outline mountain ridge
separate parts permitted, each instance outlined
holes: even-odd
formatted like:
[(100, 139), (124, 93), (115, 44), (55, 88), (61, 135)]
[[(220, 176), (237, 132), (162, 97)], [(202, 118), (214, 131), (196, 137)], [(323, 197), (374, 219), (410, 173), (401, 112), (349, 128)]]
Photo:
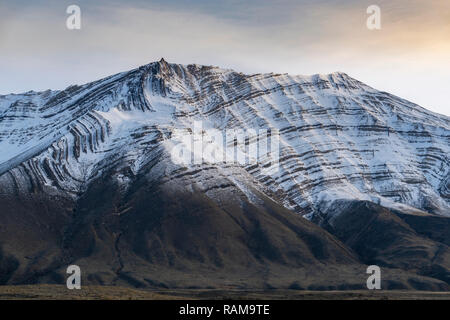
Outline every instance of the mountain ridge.
[[(406, 106), (412, 109), (400, 110), (406, 102), (402, 99), (397, 101), (389, 95), (377, 91), (342, 73), (333, 73), (329, 75), (296, 76), (265, 74), (244, 75), (231, 70), (195, 65), (182, 66), (168, 63), (162, 60), (129, 71), (120, 73), (82, 86), (72, 86), (63, 91), (52, 93), (47, 91), (33, 95), (30, 100), (10, 102), (10, 106), (3, 111), (0, 120), (3, 127), (14, 126), (18, 120), (34, 121), (32, 129), (21, 126), (12, 132), (23, 131), (24, 135), (18, 142), (4, 137), (11, 134), (11, 129), (0, 132), (0, 143), (4, 153), (0, 164), (1, 174), (38, 153), (51, 148), (59, 140), (69, 135), (78, 136), (82, 139), (93, 134), (101, 136), (99, 141), (105, 138), (112, 120), (133, 121), (144, 115), (132, 114), (131, 110), (156, 112), (162, 121), (154, 121), (148, 115), (148, 125), (170, 125), (198, 118), (221, 130), (234, 127), (253, 128), (270, 127), (280, 130), (283, 135), (289, 137), (295, 132), (299, 134), (317, 131), (331, 140), (341, 132), (357, 129), (357, 136), (375, 132), (382, 139), (397, 139), (400, 146), (417, 135), (417, 145), (423, 140), (440, 138), (444, 144), (448, 141), (448, 117), (438, 115), (411, 104)], [(279, 91), (289, 115), (267, 105), (266, 109), (271, 108), (269, 117), (283, 117), (279, 123), (268, 117), (265, 110), (256, 110), (248, 106), (248, 101), (264, 102), (265, 96), (278, 98)], [(449, 166), (445, 144), (437, 155), (429, 148), (424, 150), (416, 161), (431, 162), (433, 158), (443, 166)], [(354, 101), (346, 97), (345, 93), (362, 90), (377, 95), (366, 108), (363, 104), (365, 97), (352, 108)], [(239, 95), (229, 97), (223, 88), (233, 86), (233, 80), (244, 87)], [(313, 106), (308, 111), (300, 102), (288, 100), (295, 97), (284, 93), (298, 88), (304, 104)], [(448, 170), (441, 179), (442, 186), (433, 185), (432, 189), (439, 189), (448, 198)], [(337, 140), (336, 146), (346, 148), (354, 157), (371, 151), (355, 150), (351, 143), (346, 145)], [(322, 102), (323, 96), (311, 94), (308, 90), (330, 90), (332, 94), (328, 101)], [(322, 151), (312, 146), (318, 141), (307, 143), (307, 137), (301, 141), (313, 155), (319, 156)], [(289, 143), (281, 153), (288, 157), (301, 152)], [(405, 123), (405, 128), (394, 137), (388, 137), (400, 130), (392, 126), (393, 121)], [(427, 205), (412, 203), (403, 200), (404, 204), (423, 210)], [(258, 119), (239, 119), (241, 110)], [(366, 154), (364, 161), (358, 163), (359, 167), (367, 166), (370, 159)], [(293, 201), (298, 208), (299, 201), (288, 195), (285, 204)], [(448, 201), (443, 202), (434, 194), (435, 199), (448, 210)], [(410, 174), (412, 184), (424, 179)], [(338, 124), (347, 115), (354, 122)], [(271, 191), (282, 190), (286, 193), (290, 192), (278, 184)], [(417, 117), (422, 116), (424, 111), (427, 123), (419, 122)], [(30, 129), (33, 135), (40, 135), (39, 139), (29, 139)], [(63, 123), (51, 127), (48, 122), (61, 122)], [(228, 115), (229, 120), (223, 121), (216, 119)], [(350, 105), (346, 110), (338, 110), (345, 104)], [(384, 117), (389, 111), (394, 119)], [(125, 120), (126, 111), (132, 116)], [(355, 138), (352, 132), (346, 139)], [(308, 175), (300, 180), (308, 182)], [(406, 123), (411, 118), (416, 124)], [(21, 149), (21, 144), (32, 146)], [(338, 171), (335, 178), (345, 173)], [(331, 117), (322, 121), (329, 112)], [(375, 196), (379, 195), (381, 191), (376, 189)], [(3, 95), (3, 105), (8, 100)], [(88, 143), (92, 153), (95, 148)], [(387, 137), (382, 137), (380, 133), (386, 133)], [(304, 200), (300, 207), (307, 205)], [(378, 168), (378, 174), (382, 174), (382, 170)], [(13, 151), (8, 155), (8, 148)], [(338, 161), (342, 155), (337, 154)], [(324, 102), (332, 103), (331, 107)], [(403, 153), (410, 152), (406, 148)], [(387, 168), (388, 175), (391, 170)]]
[[(283, 74), (245, 74), (209, 66), (169, 64), (163, 60), (79, 86), (71, 86), (63, 90), (0, 97), (0, 283), (61, 283), (67, 264), (80, 264), (90, 284), (128, 285), (138, 287), (293, 288), (329, 290), (365, 289), (365, 265), (375, 260), (384, 269), (384, 287), (394, 289), (449, 290), (449, 250), (444, 228), (450, 212), (450, 177), (449, 164), (450, 118), (433, 113), (405, 100), (372, 88), (342, 73), (326, 75), (294, 76)], [(194, 153), (187, 162), (180, 162), (179, 148), (193, 153), (197, 141), (202, 141), (200, 162)], [(368, 250), (363, 243), (377, 237), (381, 243)], [(222, 153), (226, 158), (216, 161), (215, 157)], [(224, 135), (217, 141), (213, 133)], [(237, 132), (248, 134), (241, 140)], [(248, 162), (239, 162), (239, 154)]]

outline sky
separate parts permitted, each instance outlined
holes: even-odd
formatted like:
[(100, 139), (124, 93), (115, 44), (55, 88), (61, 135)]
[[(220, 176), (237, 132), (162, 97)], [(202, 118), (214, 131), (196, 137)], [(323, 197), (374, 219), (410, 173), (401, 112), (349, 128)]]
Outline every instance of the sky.
[[(162, 57), (169, 62), (185, 64), (195, 63), (229, 68), (246, 73), (273, 72), (306, 75), (341, 71), (377, 89), (392, 93), (438, 113), (450, 115), (450, 0), (220, 0), (154, 0), (107, 1), (21, 0), (0, 0), (0, 94), (17, 93), (33, 90), (62, 89), (73, 84), (81, 84), (158, 60)], [(78, 5), (81, 10), (81, 30), (69, 30), (66, 26), (67, 15), (66, 10), (69, 5)], [(370, 5), (377, 5), (381, 11), (381, 29), (369, 31), (366, 22), (370, 15), (366, 11)]]

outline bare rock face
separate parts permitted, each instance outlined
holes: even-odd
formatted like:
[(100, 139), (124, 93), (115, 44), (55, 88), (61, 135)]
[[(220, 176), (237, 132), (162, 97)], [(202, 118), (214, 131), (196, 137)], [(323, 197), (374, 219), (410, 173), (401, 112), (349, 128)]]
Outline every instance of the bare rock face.
[[(448, 285), (448, 245), (443, 228), (450, 215), (450, 122), (448, 117), (430, 112), (410, 102), (369, 87), (343, 73), (307, 76), (264, 74), (247, 75), (210, 66), (170, 64), (162, 60), (82, 86), (72, 86), (62, 91), (31, 92), (0, 97), (0, 282), (12, 283), (60, 282), (67, 264), (77, 263), (85, 269), (92, 283), (178, 287), (201, 286), (274, 287), (329, 288), (357, 288), (365, 285), (365, 265), (374, 259), (389, 268), (386, 281), (404, 288), (446, 289)], [(397, 243), (385, 241), (392, 248), (361, 253), (358, 244), (370, 237), (365, 221), (374, 213), (358, 203), (368, 203), (383, 209), (390, 218), (377, 223), (393, 236), (411, 239), (411, 231), (423, 242), (429, 256), (436, 250), (436, 263), (423, 262), (420, 268), (411, 268), (411, 252), (389, 263)], [(237, 146), (248, 161), (212, 161), (209, 153), (203, 151), (203, 159), (181, 162), (175, 146), (185, 143), (185, 150), (195, 149), (195, 139), (202, 139), (228, 159), (228, 148)], [(209, 132), (246, 132), (243, 141), (210, 139)], [(267, 150), (253, 154), (251, 150), (260, 150), (261, 135), (278, 139)], [(442, 223), (427, 223), (439, 218)], [(424, 217), (418, 224), (416, 216)]]

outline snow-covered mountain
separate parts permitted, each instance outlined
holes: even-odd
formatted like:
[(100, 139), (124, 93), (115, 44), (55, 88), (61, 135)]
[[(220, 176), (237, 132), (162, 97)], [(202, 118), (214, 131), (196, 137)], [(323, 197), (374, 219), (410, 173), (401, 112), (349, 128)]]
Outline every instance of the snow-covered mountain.
[(67, 265), (76, 264), (81, 267), (85, 283), (161, 288), (288, 288), (316, 290), (366, 289), (366, 268), (369, 263), (383, 267), (383, 289), (449, 290), (450, 280), (450, 181), (449, 164), (450, 118), (430, 112), (410, 102), (372, 88), (342, 73), (307, 76), (268, 74), (248, 75), (215, 67), (171, 64), (162, 60), (82, 86), (72, 86), (62, 91), (31, 92), (0, 96), (0, 284), (37, 283), (65, 283)]
[[(295, 76), (284, 74), (258, 74), (250, 75), (208, 66), (170, 64), (162, 60), (81, 86), (72, 86), (62, 91), (31, 92), (0, 96), (0, 186), (3, 193), (27, 192), (37, 188), (51, 194), (65, 194), (76, 199), (86, 190), (91, 182), (110, 169), (124, 193), (143, 167), (153, 162), (152, 176), (156, 180), (163, 176), (166, 182), (177, 178), (185, 188), (198, 188), (213, 198), (221, 195), (214, 186), (228, 184), (244, 192), (251, 201), (253, 188), (274, 199), (287, 208), (311, 218), (316, 213), (330, 211), (334, 200), (351, 199), (368, 200), (385, 206), (413, 212), (422, 211), (450, 216), (450, 118), (429, 111), (408, 101), (374, 89), (340, 72), (327, 75)], [(278, 133), (279, 149), (257, 154), (256, 162), (244, 164), (226, 162), (181, 164), (177, 162), (171, 149), (192, 131), (196, 122), (201, 122), (204, 129), (237, 130)], [(259, 142), (251, 135), (245, 142), (244, 153)]]

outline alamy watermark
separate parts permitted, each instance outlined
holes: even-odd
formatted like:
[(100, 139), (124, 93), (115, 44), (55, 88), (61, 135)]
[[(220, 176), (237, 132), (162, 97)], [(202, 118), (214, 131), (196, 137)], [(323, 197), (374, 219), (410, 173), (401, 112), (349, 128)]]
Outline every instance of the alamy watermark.
[(67, 267), (66, 273), (71, 275), (67, 278), (66, 284), (67, 288), (67, 289), (71, 290), (76, 289), (81, 289), (81, 270), (79, 266), (75, 265), (71, 265)]
[(81, 28), (81, 10), (79, 6), (77, 5), (71, 5), (67, 7), (66, 12), (67, 14), (71, 14), (67, 17), (66, 21), (66, 25), (67, 29), (72, 30), (80, 30)]
[(280, 135), (277, 129), (225, 129), (221, 130), (214, 128), (204, 128), (202, 121), (195, 121), (192, 128), (174, 129), (170, 138), (165, 141), (170, 153), (173, 162), (180, 165), (205, 164), (217, 164), (221, 163), (230, 164), (236, 164), (244, 166), (258, 165), (263, 173), (268, 174), (274, 173), (279, 169), (280, 147)]
[[(66, 13), (70, 15), (66, 18), (66, 25), (67, 29), (72, 30), (81, 30), (81, 8), (77, 5), (71, 4), (66, 9)], [(381, 8), (377, 5), (371, 5), (366, 9), (366, 13), (370, 15), (369, 16), (366, 21), (366, 25), (369, 30), (381, 30)]]
[(370, 275), (367, 280), (366, 284), (368, 289), (371, 290), (377, 290), (381, 289), (381, 270), (379, 266), (375, 265), (371, 265), (367, 267), (366, 273)]
[(381, 28), (381, 10), (379, 6), (375, 5), (372, 5), (367, 8), (366, 13), (370, 15), (367, 19), (366, 24), (367, 28), (370, 30), (380, 30)]

